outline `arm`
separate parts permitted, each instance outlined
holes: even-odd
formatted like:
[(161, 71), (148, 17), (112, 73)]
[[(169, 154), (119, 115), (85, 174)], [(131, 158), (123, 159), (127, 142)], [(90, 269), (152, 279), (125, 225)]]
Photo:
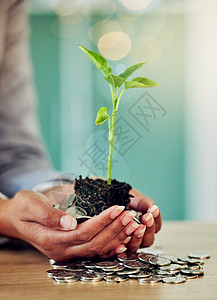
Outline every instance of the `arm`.
[(25, 13), (25, 1), (11, 0), (3, 2), (5, 6), (5, 26), (4, 26), (2, 58), (0, 68), (0, 136), (1, 140), (0, 147), (0, 191), (11, 197), (20, 189), (29, 189), (36, 184), (44, 180), (49, 179), (57, 175), (52, 170), (47, 159), (43, 145), (39, 137), (37, 121), (35, 113), (35, 99), (34, 90), (32, 84), (31, 67), (29, 63), (29, 55), (27, 41), (28, 30), (27, 29), (27, 19)]

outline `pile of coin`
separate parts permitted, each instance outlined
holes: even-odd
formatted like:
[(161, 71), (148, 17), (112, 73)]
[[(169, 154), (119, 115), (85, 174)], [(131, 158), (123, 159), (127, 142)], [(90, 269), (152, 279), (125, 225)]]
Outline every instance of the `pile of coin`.
[(130, 279), (137, 280), (142, 284), (153, 283), (157, 283), (161, 282), (171, 284), (183, 283), (189, 279), (194, 279), (204, 275), (204, 271), (202, 267), (204, 263), (204, 259), (210, 258), (210, 254), (201, 254), (193, 253), (188, 255), (188, 257), (182, 257), (167, 255), (156, 255), (152, 253), (131, 253), (118, 254), (116, 258), (111, 260), (87, 259), (76, 261), (74, 260), (61, 262), (57, 262), (50, 260), (53, 269), (46, 271), (47, 275), (55, 280), (56, 283), (72, 283), (77, 281), (96, 282), (103, 280), (110, 282), (122, 282)]

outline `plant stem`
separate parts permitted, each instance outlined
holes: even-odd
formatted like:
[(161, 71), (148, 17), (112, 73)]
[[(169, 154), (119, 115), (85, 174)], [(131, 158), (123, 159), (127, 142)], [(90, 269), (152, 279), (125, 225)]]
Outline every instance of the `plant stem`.
[(110, 186), (112, 178), (111, 174), (112, 166), (113, 149), (114, 145), (115, 128), (115, 115), (112, 117), (111, 118), (112, 120), (109, 119), (109, 140), (108, 138), (109, 144), (109, 150), (108, 165), (107, 178), (107, 182)]
[(115, 107), (116, 112), (117, 112), (119, 105), (121, 97), (123, 94), (125, 90), (126, 89), (123, 89), (120, 94), (117, 101), (116, 108)]
[(110, 85), (111, 89), (112, 99), (113, 105), (113, 109), (112, 114), (115, 114), (108, 120), (109, 126), (109, 135), (108, 139), (109, 145), (109, 153), (108, 162), (107, 179), (107, 184), (111, 185), (112, 175), (111, 177), (112, 165), (112, 161), (114, 144), (115, 132), (115, 122), (116, 106), (117, 98), (116, 89), (113, 93), (113, 90), (111, 86)]

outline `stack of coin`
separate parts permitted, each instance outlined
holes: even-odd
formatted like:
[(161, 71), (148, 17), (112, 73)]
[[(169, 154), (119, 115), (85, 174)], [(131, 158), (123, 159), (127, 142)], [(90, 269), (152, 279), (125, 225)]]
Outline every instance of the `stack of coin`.
[(61, 262), (57, 262), (50, 260), (53, 269), (47, 271), (47, 275), (52, 278), (58, 283), (70, 283), (78, 281), (93, 282), (104, 280), (108, 282), (115, 282), (120, 283), (129, 279), (134, 280), (138, 280), (139, 283), (144, 284), (152, 283), (151, 284), (162, 282), (169, 284), (174, 284), (183, 283), (190, 279), (194, 279), (204, 275), (204, 269), (200, 266), (204, 264), (204, 259), (210, 258), (210, 254), (189, 254), (188, 257), (173, 256), (164, 254), (158, 255), (150, 253), (129, 253), (118, 254), (116, 258), (109, 260), (100, 260), (95, 258), (91, 259), (86, 259), (79, 261), (74, 260)]

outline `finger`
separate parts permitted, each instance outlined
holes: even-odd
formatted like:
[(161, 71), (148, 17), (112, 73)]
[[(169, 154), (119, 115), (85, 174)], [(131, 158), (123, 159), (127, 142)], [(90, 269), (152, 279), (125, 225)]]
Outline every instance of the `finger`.
[(123, 245), (119, 245), (121, 246), (117, 247), (117, 249), (113, 250), (108, 253), (101, 255), (99, 255), (100, 258), (107, 259), (114, 257), (118, 254), (120, 254), (126, 251), (128, 249)]
[(130, 206), (131, 207), (136, 210), (141, 212), (146, 213), (148, 209), (154, 205), (155, 204), (153, 200), (150, 198), (144, 195), (136, 189), (132, 188), (130, 192), (130, 193), (135, 197), (131, 199)]
[(148, 247), (152, 245), (154, 241), (155, 233), (155, 224), (154, 219), (151, 213), (146, 213), (148, 214), (143, 215), (142, 219), (142, 223), (147, 226), (146, 227), (146, 228), (141, 245), (143, 247)]
[[(132, 220), (135, 216), (134, 212), (125, 211), (114, 220), (107, 226), (102, 230), (98, 232), (95, 236), (89, 239), (89, 234), (87, 230), (86, 230), (85, 234), (83, 230), (81, 230), (81, 225), (85, 224), (79, 224), (78, 229), (71, 233), (71, 240), (73, 240), (73, 246), (68, 246), (66, 250), (66, 256), (74, 255), (91, 257), (94, 256), (103, 255), (113, 250), (122, 243), (120, 241), (124, 241), (128, 235), (129, 235), (137, 228), (138, 224), (134, 221), (135, 225), (131, 224)], [(122, 231), (126, 226), (126, 229), (124, 233)], [(89, 220), (85, 222), (86, 224)], [(63, 237), (64, 242), (66, 242)]]
[(155, 233), (157, 233), (160, 229), (162, 225), (162, 220), (160, 210), (157, 205), (153, 205), (153, 206), (149, 208), (147, 212), (152, 213), (153, 217), (154, 217), (155, 225)]
[[(76, 244), (81, 244), (89, 241), (99, 234), (101, 232), (106, 229), (108, 229), (103, 233), (105, 234), (105, 238), (108, 238), (108, 235), (111, 234), (112, 238), (120, 232), (135, 216), (136, 215), (132, 212), (126, 211), (122, 211), (126, 208), (123, 206), (113, 206), (102, 212), (102, 213), (83, 223), (78, 226), (79, 231), (74, 231), (73, 238)], [(108, 227), (111, 231), (110, 234)], [(112, 224), (114, 224), (110, 227), (109, 226)]]
[(125, 252), (127, 249), (126, 245), (130, 242), (131, 238), (131, 236), (129, 236), (121, 243), (123, 244), (121, 244), (113, 250), (104, 255), (100, 256), (100, 257), (104, 258), (108, 258), (116, 256), (118, 254)]
[(132, 252), (136, 252), (139, 248), (142, 242), (143, 238), (146, 228), (146, 226), (142, 224), (138, 227), (138, 228), (133, 234), (131, 239), (128, 245), (127, 244), (128, 251)]
[(126, 239), (127, 239), (131, 236), (133, 232), (135, 232), (139, 226), (139, 225), (137, 222), (131, 221), (129, 224), (114, 237), (110, 236), (110, 240), (108, 236), (107, 239), (107, 243), (101, 250), (102, 253), (107, 253), (115, 249), (121, 244), (123, 244)]
[(63, 211), (53, 208), (48, 201), (48, 199), (42, 194), (30, 191), (23, 191), (18, 193), (17, 197), (21, 199), (19, 200), (25, 205), (25, 209), (23, 213), (22, 221), (32, 222), (36, 222), (53, 229), (66, 230), (71, 230), (76, 228), (77, 222), (75, 218)]
[[(98, 234), (104, 229), (103, 226), (108, 227), (106, 226), (110, 221), (110, 223), (114, 221), (115, 216), (120, 215), (120, 220), (124, 219), (124, 224), (127, 220), (123, 217), (129, 213), (129, 211), (121, 212), (125, 208), (123, 207), (114, 206), (104, 211), (99, 215), (78, 225), (76, 230), (71, 231), (67, 231), (63, 233), (59, 231), (55, 231), (46, 227), (46, 234), (48, 238), (52, 237), (52, 238), (57, 244), (60, 243), (69, 249), (67, 253), (71, 251), (69, 247), (74, 247), (81, 244), (85, 246), (88, 251), (88, 243), (92, 238)], [(84, 257), (86, 254), (82, 248), (78, 251), (82, 251), (81, 253)], [(133, 213), (130, 219), (133, 219), (134, 215)], [(102, 248), (105, 245), (101, 245)], [(122, 223), (122, 228), (124, 226)], [(71, 253), (74, 255), (74, 252)], [(74, 248), (75, 250), (78, 248)]]
[(106, 254), (108, 257), (113, 257), (117, 255), (125, 252), (126, 250), (127, 252), (127, 249), (125, 245), (123, 244), (121, 244), (117, 247), (115, 247), (117, 248), (111, 251)]

